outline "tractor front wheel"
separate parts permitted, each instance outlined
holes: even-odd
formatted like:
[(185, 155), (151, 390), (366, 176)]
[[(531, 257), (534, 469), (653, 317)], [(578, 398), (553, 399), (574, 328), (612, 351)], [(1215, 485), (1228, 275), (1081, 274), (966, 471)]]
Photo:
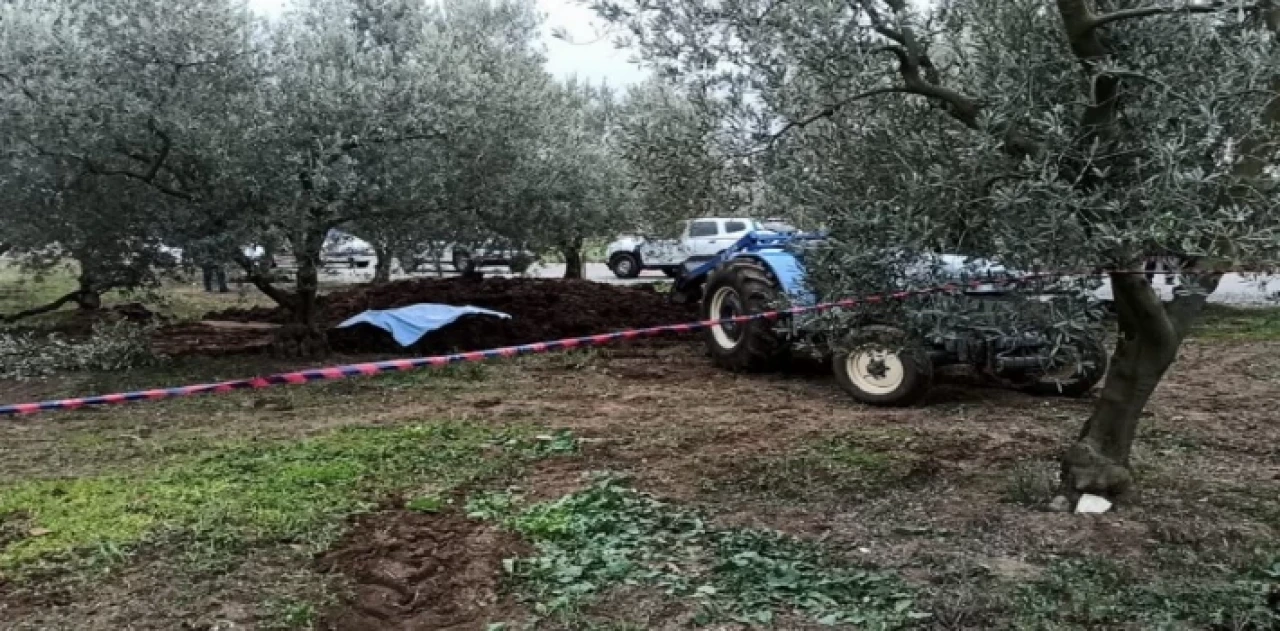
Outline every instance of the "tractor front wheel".
[[(704, 320), (722, 320), (767, 312), (776, 308), (780, 293), (776, 284), (763, 266), (752, 261), (740, 260), (732, 263), (714, 272), (708, 280), (703, 295), (701, 315)], [(776, 319), (757, 318), (745, 321), (720, 323), (707, 328), (705, 336), (710, 353), (716, 364), (733, 371), (762, 371), (775, 368), (785, 360), (789, 350), (785, 339), (775, 329)]]
[(927, 356), (909, 347), (904, 333), (892, 327), (870, 326), (860, 329), (850, 349), (837, 352), (832, 360), (832, 368), (838, 384), (854, 398), (863, 403), (880, 406), (908, 406), (920, 400), (930, 388), (932, 379), (932, 363)]

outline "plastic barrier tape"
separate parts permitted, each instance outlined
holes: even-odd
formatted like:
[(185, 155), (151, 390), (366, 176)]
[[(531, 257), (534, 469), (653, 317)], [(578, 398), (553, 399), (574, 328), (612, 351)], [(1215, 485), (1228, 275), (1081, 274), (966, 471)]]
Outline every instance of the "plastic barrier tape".
[[(720, 319), (621, 331), (610, 333), (455, 354), (337, 366), (220, 382), (46, 401), (13, 404), (0, 406), (0, 416), (10, 416), (32, 414), (44, 411), (71, 410), (87, 407), (166, 399), (341, 379), (496, 359), (606, 345), (619, 342), (669, 335), (690, 333), (723, 324), (747, 322), (760, 319), (777, 320), (783, 316), (825, 311), (937, 293), (953, 293), (960, 290), (962, 285), (948, 284), (932, 288), (847, 299), (814, 305)], [(1058, 272), (1036, 274), (1006, 279), (976, 280), (965, 284), (972, 287), (1015, 284), (1032, 280), (1078, 275)]]

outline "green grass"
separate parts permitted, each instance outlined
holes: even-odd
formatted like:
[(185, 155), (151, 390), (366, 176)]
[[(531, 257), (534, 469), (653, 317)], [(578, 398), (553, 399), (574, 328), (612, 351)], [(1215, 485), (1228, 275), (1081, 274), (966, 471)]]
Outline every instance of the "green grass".
[[(893, 576), (843, 560), (821, 546), (779, 532), (714, 526), (699, 512), (674, 506), (632, 489), (613, 477), (602, 477), (585, 490), (522, 509), (508, 497), (489, 495), (469, 505), (470, 515), (500, 521), (532, 542), (537, 551), (530, 557), (508, 560), (507, 569), (539, 615), (555, 619), (573, 628), (587, 628), (592, 622), (589, 608), (612, 589), (630, 586), (654, 589), (692, 609), (696, 625), (728, 620), (752, 625), (802, 619), (821, 624), (851, 624), (864, 629), (896, 628), (924, 615), (914, 612), (914, 594)], [(605, 615), (616, 625), (627, 612), (612, 611)]]
[(27, 480), (0, 487), (0, 515), (9, 535), (0, 538), (0, 572), (15, 574), (48, 562), (96, 562), (116, 560), (145, 542), (177, 540), (188, 554), (215, 556), (266, 543), (297, 543), (314, 550), (324, 549), (341, 531), (348, 516), (371, 509), (384, 497), (428, 485), (438, 493), (498, 472), (524, 458), (553, 453), (543, 442), (529, 440), (527, 430), (498, 431), (459, 424), (431, 424), (394, 428), (350, 428), (295, 442), (275, 444), (234, 443), (222, 445), (203, 455), (168, 462), (153, 469), (66, 479)]
[(1005, 473), (1001, 490), (1001, 497), (1006, 502), (1032, 507), (1042, 506), (1048, 503), (1056, 489), (1058, 463), (1028, 460), (1016, 464)]
[(1257, 308), (1253, 309), (1235, 308), (1214, 305), (1207, 308), (1194, 334), (1201, 339), (1231, 341), (1280, 341), (1280, 309), (1268, 308)]
[(1280, 611), (1268, 603), (1269, 590), (1280, 589), (1280, 559), (1270, 562), (1260, 561), (1257, 567), (1234, 572), (1220, 567), (1187, 568), (1183, 579), (1167, 579), (1122, 566), (1108, 559), (1088, 557), (1060, 561), (1051, 565), (1044, 577), (1023, 587), (1013, 596), (1017, 629), (1126, 628), (1161, 629), (1194, 628), (1241, 629), (1280, 629)]
[(826, 501), (881, 494), (893, 488), (910, 483), (912, 479), (927, 474), (921, 454), (894, 448), (904, 440), (901, 435), (891, 432), (849, 432), (811, 442), (793, 451), (753, 458), (742, 463), (720, 479), (708, 481), (707, 486), (713, 492), (738, 492), (785, 501)]
[(77, 285), (74, 275), (68, 271), (59, 269), (39, 276), (30, 274), (11, 264), (0, 262), (0, 314), (7, 314), (46, 304), (76, 289)]
[[(209, 312), (235, 307), (270, 305), (271, 301), (251, 286), (234, 286), (230, 294), (208, 294), (192, 283), (169, 279), (157, 290), (135, 292), (113, 291), (103, 295), (103, 306), (139, 301), (157, 313), (183, 321), (197, 319)], [(37, 275), (27, 272), (12, 264), (0, 262), (0, 314), (9, 314), (47, 304), (76, 289), (77, 283), (74, 269), (65, 265)], [(65, 305), (61, 310), (21, 320), (17, 325), (25, 327), (55, 327), (74, 315), (74, 305)]]

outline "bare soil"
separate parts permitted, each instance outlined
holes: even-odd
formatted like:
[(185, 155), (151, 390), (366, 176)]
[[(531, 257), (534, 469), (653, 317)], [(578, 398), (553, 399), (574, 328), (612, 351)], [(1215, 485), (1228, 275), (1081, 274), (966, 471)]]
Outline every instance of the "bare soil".
[[(596, 334), (630, 328), (640, 328), (687, 322), (696, 318), (694, 307), (669, 304), (665, 296), (648, 287), (619, 286), (583, 280), (504, 278), (471, 279), (459, 277), (446, 279), (424, 278), (346, 289), (320, 296), (321, 326), (331, 327), (366, 310), (385, 310), (422, 303), (478, 306), (512, 315), (510, 320), (471, 315), (428, 335), (408, 350), (401, 347), (384, 331), (368, 325), (328, 330), (330, 348), (341, 353), (403, 353), (426, 354), (475, 350)], [(239, 347), (244, 352), (257, 352), (269, 343), (269, 336), (261, 330), (254, 336), (239, 330), (232, 334), (225, 326), (215, 332), (209, 321), (287, 325), (292, 315), (285, 309), (257, 307), (231, 309), (208, 314), (196, 333), (203, 333), (205, 342), (220, 350)], [(175, 329), (161, 336), (190, 337), (193, 329)], [(189, 352), (199, 352), (199, 346), (191, 346)]]
[[(1250, 555), (1280, 546), (1280, 343), (1190, 342), (1147, 410), (1134, 458), (1140, 490), (1133, 502), (1101, 516), (1078, 516), (1047, 511), (1056, 456), (1081, 427), (1092, 399), (1038, 398), (961, 381), (940, 384), (922, 406), (897, 411), (855, 404), (827, 377), (812, 375), (735, 375), (713, 369), (697, 343), (617, 347), (590, 356), (572, 355), (501, 364), (484, 380), (444, 389), (382, 388), (372, 379), (302, 399), (310, 386), (280, 391), (291, 405), (273, 410), (242, 403), (260, 395), (245, 394), (222, 407), (178, 414), (160, 404), (58, 417), (35, 432), (29, 421), (0, 421), (0, 459), (16, 453), (35, 471), (56, 461), (84, 471), (65, 446), (88, 428), (133, 441), (140, 427), (184, 437), (233, 433), (275, 438), (303, 435), (339, 425), (379, 425), (443, 418), (495, 425), (534, 422), (571, 430), (585, 439), (581, 456), (544, 465), (518, 481), (534, 499), (550, 499), (577, 488), (584, 472), (606, 469), (632, 474), (638, 486), (672, 500), (701, 507), (723, 524), (771, 528), (826, 541), (850, 556), (901, 575), (922, 592), (940, 628), (1009, 628), (1009, 604), (996, 595), (1038, 579), (1059, 559), (1102, 558), (1145, 576), (1195, 580), (1250, 562)], [(433, 516), (387, 508), (358, 519), (341, 542), (312, 565), (344, 594), (319, 619), (325, 629), (485, 629), (489, 623), (518, 619), (523, 609), (503, 591), (501, 561), (523, 550), (510, 536), (451, 512)], [(171, 617), (149, 619), (148, 607), (165, 610), (155, 587), (168, 576), (143, 569), (128, 573), (128, 586), (112, 580), (76, 593), (56, 607), (77, 624), (40, 626), (14, 594), (0, 593), (0, 628), (113, 628), (107, 619), (75, 615), (111, 599), (129, 598), (137, 628), (162, 628)], [(806, 459), (813, 447), (836, 439), (855, 464), (849, 469), (825, 469)], [(545, 322), (520, 334), (540, 337), (598, 325), (602, 311), (553, 330)], [(652, 604), (664, 621), (684, 618), (660, 598)], [(232, 589), (220, 595), (223, 608), (250, 596)], [(622, 621), (632, 612), (620, 603), (613, 613)], [(203, 602), (187, 609), (204, 612), (215, 605)], [(497, 339), (480, 336), (472, 344), (493, 344)]]
[[(771, 528), (830, 542), (867, 562), (896, 571), (938, 598), (932, 604), (943, 617), (999, 626), (1004, 620), (982, 595), (1000, 585), (1017, 585), (1038, 578), (1055, 559), (1097, 556), (1158, 576), (1168, 557), (1189, 553), (1196, 563), (1240, 564), (1255, 550), (1280, 548), (1280, 419), (1273, 410), (1280, 387), (1280, 345), (1210, 345), (1193, 342), (1152, 404), (1135, 457), (1143, 489), (1134, 502), (1102, 516), (1075, 516), (1047, 511), (1057, 456), (1087, 414), (1092, 400), (1044, 399), (964, 383), (939, 385), (924, 406), (903, 410), (868, 409), (847, 399), (830, 380), (808, 376), (738, 376), (711, 370), (697, 347), (620, 348), (588, 370), (532, 369), (505, 398), (477, 392), (450, 405), (483, 408), (490, 418), (529, 415), (576, 431), (590, 440), (582, 459), (532, 477), (529, 488), (554, 487), (551, 497), (573, 489), (582, 472), (607, 468), (631, 473), (642, 487), (668, 498), (705, 507), (723, 524)], [(787, 459), (799, 449), (834, 437), (890, 459), (890, 473), (867, 481), (828, 478), (801, 463), (790, 469)]]
[(527, 614), (500, 592), (503, 560), (527, 553), (527, 547), (515, 536), (491, 525), (468, 519), (455, 510), (440, 514), (424, 514), (402, 509), (387, 509), (358, 520), (335, 549), (318, 560), (321, 570), (344, 574), (352, 584), (349, 595), (316, 625), (333, 631), (360, 631), (372, 629), (461, 631), (480, 628)]

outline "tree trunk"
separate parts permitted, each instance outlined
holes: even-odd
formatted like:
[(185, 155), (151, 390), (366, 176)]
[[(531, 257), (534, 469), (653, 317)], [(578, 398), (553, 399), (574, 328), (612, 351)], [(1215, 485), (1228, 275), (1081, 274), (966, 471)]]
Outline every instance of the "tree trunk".
[(375, 285), (388, 283), (391, 279), (391, 275), (393, 258), (390, 251), (390, 248), (385, 245), (375, 243), (374, 248), (376, 259), (375, 272), (372, 281)]
[(305, 234), (293, 244), (297, 263), (296, 283), (290, 306), (293, 322), (279, 330), (273, 350), (277, 355), (287, 357), (313, 357), (326, 355), (329, 349), (326, 336), (320, 326), (318, 307), (318, 278), (321, 255), (325, 232)]
[(1193, 322), (1203, 308), (1206, 298), (1217, 286), (1221, 275), (1205, 273), (1196, 278), (1196, 287), (1189, 291), (1179, 287), (1172, 303), (1164, 305), (1143, 274), (1113, 273), (1111, 282), (1119, 317), (1119, 337), (1100, 398), (1076, 441), (1063, 456), (1063, 489), (1073, 500), (1084, 492), (1114, 498), (1123, 498), (1129, 494), (1133, 482), (1130, 460), (1132, 446), (1142, 411), (1174, 359)]
[(568, 279), (583, 279), (585, 276), (585, 262), (582, 254), (583, 242), (583, 238), (576, 238), (571, 241), (566, 243), (562, 243), (559, 249), (564, 257), (566, 268), (563, 278)]
[(82, 272), (78, 280), (78, 289), (75, 300), (79, 309), (83, 312), (87, 312), (96, 311), (101, 308), (101, 293), (94, 283), (94, 279), (88, 274)]

